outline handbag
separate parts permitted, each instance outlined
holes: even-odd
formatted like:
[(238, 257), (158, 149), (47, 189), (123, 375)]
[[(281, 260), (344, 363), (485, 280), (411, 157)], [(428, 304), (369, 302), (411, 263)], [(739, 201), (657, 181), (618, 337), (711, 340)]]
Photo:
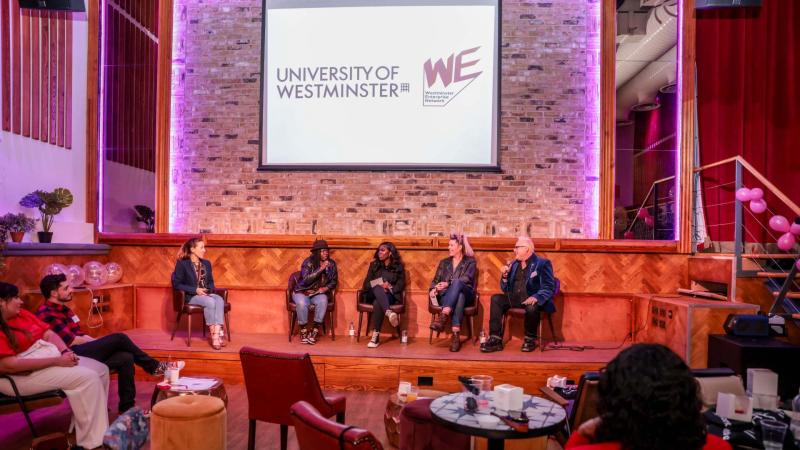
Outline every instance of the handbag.
[(40, 359), (47, 358), (58, 357), (62, 354), (55, 345), (49, 342), (40, 339), (35, 342), (26, 350), (16, 355), (18, 358), (29, 359)]

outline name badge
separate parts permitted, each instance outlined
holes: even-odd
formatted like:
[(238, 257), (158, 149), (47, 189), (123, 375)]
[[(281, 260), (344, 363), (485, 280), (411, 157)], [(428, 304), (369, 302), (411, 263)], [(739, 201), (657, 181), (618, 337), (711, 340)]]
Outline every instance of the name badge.
[(75, 316), (74, 314), (71, 318), (74, 323), (78, 323), (80, 320), (77, 314)]
[(531, 279), (537, 276), (537, 271), (533, 271), (530, 276)]

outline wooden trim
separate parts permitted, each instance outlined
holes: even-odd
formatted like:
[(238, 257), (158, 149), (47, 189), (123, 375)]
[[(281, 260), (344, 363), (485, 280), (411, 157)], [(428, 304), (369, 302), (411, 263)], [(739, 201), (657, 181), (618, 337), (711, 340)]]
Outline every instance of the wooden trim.
[(11, 50), (10, 38), (11, 34), (10, 13), (11, 5), (9, 0), (0, 0), (0, 70), (2, 70), (0, 91), (2, 92), (2, 131), (11, 131)]
[(165, 0), (159, 3), (158, 30), (158, 51), (156, 123), (156, 161), (155, 168), (156, 188), (155, 211), (156, 218), (155, 227), (156, 231), (160, 233), (169, 232), (169, 193), (170, 175), (169, 170), (170, 146), (171, 90), (172, 55), (172, 36), (173, 0)]
[(679, 220), (678, 226), (679, 238), (677, 250), (681, 253), (690, 253), (692, 249), (692, 234), (691, 230), (693, 207), (694, 126), (695, 94), (695, 69), (696, 45), (695, 0), (681, 0), (681, 20), (680, 24), (682, 28), (680, 53), (681, 71), (680, 77), (681, 83), (680, 101), (681, 109), (679, 152), (681, 160), (679, 169), (680, 173)]
[(88, 39), (87, 58), (86, 123), (86, 203), (86, 222), (94, 224), (95, 240), (97, 242), (99, 197), (98, 154), (99, 125), (99, 91), (100, 69), (99, 64), (100, 36), (100, 21), (99, 0), (87, 0)]
[[(390, 240), (399, 248), (405, 250), (444, 250), (447, 246), (447, 237), (408, 237), (317, 235), (259, 235), (237, 234), (203, 234), (207, 247), (247, 247), (270, 248), (310, 248), (316, 239), (325, 239), (332, 248), (341, 249), (374, 249), (383, 241)], [(677, 253), (677, 241), (645, 241), (582, 239), (535, 239), (534, 244), (538, 252), (590, 252), (613, 253)], [(150, 234), (132, 233), (101, 233), (98, 237), (98, 243), (122, 246), (146, 246), (159, 247), (180, 245), (191, 237), (202, 236), (197, 234), (181, 234), (159, 233)], [(511, 251), (517, 238), (499, 237), (495, 238), (485, 237), (470, 240), (472, 247), (478, 251)]]
[(616, 2), (604, 1), (601, 7), (601, 51), (600, 84), (601, 107), (600, 116), (600, 156), (599, 167), (600, 171), (599, 212), (599, 230), (598, 239), (613, 239), (615, 176), (615, 101), (616, 97), (615, 80), (615, 66)]

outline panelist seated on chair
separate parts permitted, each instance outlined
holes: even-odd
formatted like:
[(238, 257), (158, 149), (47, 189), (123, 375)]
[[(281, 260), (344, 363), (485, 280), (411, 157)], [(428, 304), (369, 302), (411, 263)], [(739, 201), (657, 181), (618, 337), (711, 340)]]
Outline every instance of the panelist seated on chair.
[(0, 374), (10, 374), (18, 393), (7, 379), (0, 379), (0, 392), (8, 396), (25, 396), (58, 389), (66, 393), (73, 415), (77, 444), (85, 448), (100, 448), (103, 442), (103, 435), (108, 426), (108, 411), (107, 407), (109, 378), (108, 369), (104, 364), (87, 357), (80, 357), (71, 351), (59, 336), (33, 314), (23, 309), (18, 288), (12, 284), (0, 282)]
[(636, 344), (620, 352), (601, 373), (597, 389), (597, 408), (598, 416), (583, 423), (570, 437), (564, 450), (674, 450), (730, 450), (731, 446), (719, 437), (708, 434), (706, 425), (701, 409), (702, 405), (698, 385), (688, 367), (681, 358), (665, 346), (657, 344)]
[(209, 336), (212, 348), (217, 350), (226, 345), (224, 337), (224, 317), (225, 301), (221, 296), (215, 293), (215, 286), (210, 262), (203, 258), (206, 252), (205, 244), (201, 238), (190, 238), (181, 247), (172, 277), (172, 287), (185, 293), (185, 300), (189, 304), (202, 306), (205, 322), (209, 329)]
[[(300, 341), (304, 344), (315, 344), (319, 336), (328, 306), (330, 292), (336, 288), (338, 281), (338, 275), (336, 263), (330, 256), (330, 250), (325, 240), (317, 240), (312, 244), (311, 255), (302, 262), (299, 279), (292, 294), (292, 299), (295, 304), (297, 318), (300, 331)], [(309, 326), (308, 319), (310, 304), (314, 304), (314, 317), (313, 324)]]
[(40, 289), (45, 299), (36, 312), (37, 317), (47, 324), (77, 356), (92, 358), (104, 364), (110, 369), (117, 372), (119, 397), (118, 412), (123, 413), (135, 405), (136, 391), (134, 365), (138, 365), (147, 373), (157, 376), (163, 375), (167, 364), (156, 360), (143, 351), (124, 333), (115, 333), (95, 339), (88, 335), (81, 329), (79, 316), (67, 305), (72, 301), (73, 291), (64, 274), (45, 276), (40, 283)]
[(461, 234), (451, 234), (448, 246), (449, 256), (441, 260), (438, 266), (429, 290), (429, 296), (433, 299), (442, 307), (442, 313), (438, 314), (430, 326), (433, 331), (442, 332), (450, 319), (452, 332), (450, 351), (455, 352), (459, 351), (461, 346), (460, 335), (460, 328), (464, 315), (464, 308), (474, 303), (475, 299), (477, 266), (473, 251), (466, 236)]
[(492, 295), (490, 313), (490, 337), (481, 347), (481, 352), (491, 352), (503, 350), (503, 317), (510, 308), (525, 308), (525, 320), (524, 324), (525, 336), (521, 351), (530, 352), (536, 348), (538, 338), (539, 312), (543, 311), (551, 313), (556, 311), (552, 299), (554, 294), (555, 284), (552, 265), (550, 261), (535, 254), (533, 240), (528, 237), (519, 237), (514, 248), (515, 260), (501, 268), (500, 287), (503, 293)]
[(373, 312), (371, 318), (371, 327), (373, 331), (371, 338), (368, 344), (368, 348), (377, 348), (380, 343), (380, 332), (385, 316), (389, 319), (391, 325), (396, 328), (399, 323), (399, 318), (397, 313), (391, 310), (390, 305), (400, 302), (399, 298), (405, 287), (405, 269), (398, 250), (392, 242), (384, 242), (379, 245), (369, 266), (362, 288), (364, 300), (373, 304)]

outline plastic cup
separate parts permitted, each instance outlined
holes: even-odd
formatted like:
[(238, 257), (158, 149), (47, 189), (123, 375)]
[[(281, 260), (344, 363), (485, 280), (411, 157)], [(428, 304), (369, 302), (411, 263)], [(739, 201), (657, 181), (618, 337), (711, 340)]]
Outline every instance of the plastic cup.
[(410, 402), (414, 401), (418, 398), (419, 392), (419, 388), (415, 386), (412, 386), (407, 394), (407, 401)]
[(789, 426), (785, 423), (773, 420), (761, 420), (762, 440), (765, 450), (781, 450), (783, 447), (784, 438), (788, 427)]

